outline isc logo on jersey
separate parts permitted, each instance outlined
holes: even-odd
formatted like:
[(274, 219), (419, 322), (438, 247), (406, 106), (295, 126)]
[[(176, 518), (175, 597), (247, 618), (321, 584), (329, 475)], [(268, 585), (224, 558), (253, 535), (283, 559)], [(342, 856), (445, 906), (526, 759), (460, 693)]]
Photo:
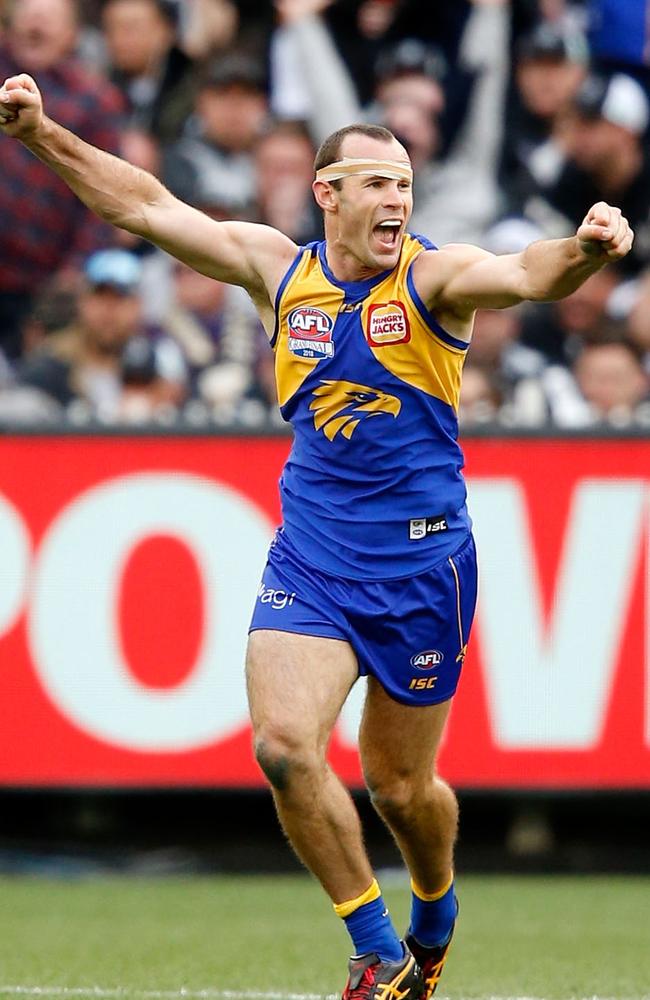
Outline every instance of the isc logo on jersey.
[(413, 667), (423, 670), (429, 670), (440, 664), (444, 658), (442, 652), (435, 650), (427, 650), (414, 655), (411, 659), (410, 662)]
[(301, 306), (295, 309), (289, 314), (288, 321), (289, 332), (288, 345), (291, 352), (296, 356), (314, 359), (331, 358), (334, 353), (334, 345), (332, 339), (333, 321), (329, 315), (314, 307)]
[(410, 326), (404, 304), (396, 300), (392, 300), (387, 303), (379, 303), (371, 305), (368, 311), (367, 327), (366, 334), (368, 343), (373, 347), (380, 347), (410, 342)]

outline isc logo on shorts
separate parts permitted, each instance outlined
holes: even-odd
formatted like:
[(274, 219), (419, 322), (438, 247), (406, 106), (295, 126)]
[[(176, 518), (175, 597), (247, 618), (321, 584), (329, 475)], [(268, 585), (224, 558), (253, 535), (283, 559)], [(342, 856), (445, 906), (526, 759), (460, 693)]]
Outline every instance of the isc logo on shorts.
[(427, 650), (414, 655), (410, 661), (412, 666), (422, 670), (429, 670), (440, 664), (444, 658), (443, 654), (437, 650)]
[(316, 308), (307, 306), (302, 306), (295, 309), (289, 314), (288, 321), (289, 332), (288, 345), (291, 352), (295, 355), (300, 357), (321, 359), (327, 357), (332, 357), (334, 353), (334, 345), (332, 341), (333, 320), (324, 312)]
[(415, 677), (411, 679), (409, 686), (409, 690), (429, 690), (434, 688), (438, 679), (436, 675), (429, 677)]
[(369, 346), (380, 347), (410, 342), (410, 327), (405, 306), (400, 301), (392, 300), (387, 303), (379, 303), (369, 306), (366, 335)]

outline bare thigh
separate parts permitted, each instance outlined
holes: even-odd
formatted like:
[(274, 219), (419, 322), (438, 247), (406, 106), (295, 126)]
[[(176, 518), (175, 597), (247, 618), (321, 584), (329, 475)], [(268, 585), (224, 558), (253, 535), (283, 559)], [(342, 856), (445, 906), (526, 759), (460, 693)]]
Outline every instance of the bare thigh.
[(279, 740), (295, 749), (305, 748), (324, 754), (329, 736), (347, 696), (358, 675), (357, 660), (350, 645), (342, 640), (268, 630), (257, 630), (250, 634), (247, 659), (247, 685), (251, 719), (256, 738), (273, 742)]

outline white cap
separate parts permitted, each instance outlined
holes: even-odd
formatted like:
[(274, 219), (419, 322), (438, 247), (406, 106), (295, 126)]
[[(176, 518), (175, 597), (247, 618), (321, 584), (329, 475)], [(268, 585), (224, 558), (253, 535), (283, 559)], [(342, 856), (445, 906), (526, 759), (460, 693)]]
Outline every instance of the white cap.
[(647, 96), (641, 85), (634, 79), (626, 74), (618, 73), (608, 79), (594, 75), (588, 77), (581, 86), (575, 98), (575, 106), (578, 112), (585, 117), (592, 118), (600, 117), (635, 134), (642, 134), (646, 130), (650, 117), (650, 109)]

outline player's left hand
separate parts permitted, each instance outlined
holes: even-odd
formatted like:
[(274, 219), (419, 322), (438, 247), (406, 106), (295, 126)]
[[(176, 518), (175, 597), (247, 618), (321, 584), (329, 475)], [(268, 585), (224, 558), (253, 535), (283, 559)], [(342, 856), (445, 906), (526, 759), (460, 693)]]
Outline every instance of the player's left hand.
[(627, 221), (622, 215), (620, 209), (609, 205), (605, 202), (599, 202), (591, 207), (576, 234), (583, 252), (589, 256), (595, 256), (605, 260), (614, 261), (622, 258), (629, 253), (634, 238), (634, 234)]

